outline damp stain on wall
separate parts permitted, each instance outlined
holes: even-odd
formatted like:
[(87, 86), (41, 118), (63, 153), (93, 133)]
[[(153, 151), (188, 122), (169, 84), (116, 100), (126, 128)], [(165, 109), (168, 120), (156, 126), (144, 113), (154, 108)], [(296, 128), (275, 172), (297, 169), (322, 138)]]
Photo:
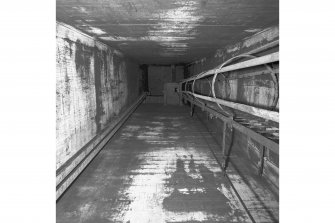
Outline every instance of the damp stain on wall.
[(56, 126), (57, 156), (56, 160), (58, 168), (68, 160), (105, 128), (110, 124), (112, 119), (119, 115), (122, 110), (138, 98), (139, 92), (133, 93), (128, 98), (128, 91), (133, 87), (138, 87), (138, 77), (140, 72), (137, 64), (127, 59), (120, 53), (111, 48), (80, 32), (72, 29), (61, 24), (57, 24), (56, 54), (56, 65), (57, 69), (56, 82), (56, 114), (57, 122)]

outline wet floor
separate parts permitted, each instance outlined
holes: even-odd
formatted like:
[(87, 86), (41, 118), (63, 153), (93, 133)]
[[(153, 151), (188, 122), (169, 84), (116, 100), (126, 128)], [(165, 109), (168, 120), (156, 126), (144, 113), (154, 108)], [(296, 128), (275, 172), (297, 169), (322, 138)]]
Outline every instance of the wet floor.
[(57, 202), (57, 222), (127, 222), (131, 223), (190, 222), (251, 222), (248, 216), (229, 183), (224, 177), (220, 168), (208, 146), (210, 144), (217, 145), (204, 127), (197, 118), (189, 116), (189, 110), (184, 106), (166, 106), (155, 104), (142, 104), (72, 185)]

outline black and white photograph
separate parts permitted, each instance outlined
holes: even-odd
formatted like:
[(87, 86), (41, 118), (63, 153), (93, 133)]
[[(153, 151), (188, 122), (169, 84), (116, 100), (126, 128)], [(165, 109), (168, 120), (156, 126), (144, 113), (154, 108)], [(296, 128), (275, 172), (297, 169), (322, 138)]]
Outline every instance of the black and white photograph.
[[(5, 222), (108, 223), (242, 223), (332, 222), (331, 212), (335, 201), (333, 164), (335, 144), (332, 130), (334, 105), (331, 98), (334, 79), (330, 81), (334, 31), (331, 25), (330, 8), (318, 2), (319, 14), (308, 13), (302, 4), (286, 2), (283, 9), (279, 0), (55, 0), (50, 3), (22, 3), (21, 8), (24, 13), (4, 9), (2, 48), (11, 52), (12, 57), (4, 51), (0, 61), (10, 60), (15, 63), (4, 70), (1, 92), (4, 107), (1, 121), (4, 151), (0, 170), (3, 177), (1, 211)], [(318, 35), (322, 40), (311, 41)]]
[(57, 187), (56, 222), (62, 223), (79, 222), (151, 222), (155, 223), (172, 222), (240, 222), (262, 223), (279, 222), (279, 14), (279, 1), (254, 0), (250, 1), (194, 0), (185, 0), (81, 1), (57, 0), (56, 53), (57, 65), (56, 81)]

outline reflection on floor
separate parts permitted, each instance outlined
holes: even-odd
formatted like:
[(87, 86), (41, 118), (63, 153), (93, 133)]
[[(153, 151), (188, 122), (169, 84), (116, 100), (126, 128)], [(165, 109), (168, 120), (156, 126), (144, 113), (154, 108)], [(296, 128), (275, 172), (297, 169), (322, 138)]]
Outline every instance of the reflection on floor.
[(154, 104), (142, 104), (112, 139), (57, 202), (57, 222), (116, 222), (143, 223), (150, 222), (154, 223), (167, 222), (251, 222), (247, 214), (227, 180), (223, 175), (219, 165), (207, 146), (218, 147), (200, 121), (189, 116), (189, 110), (184, 106), (166, 106)]

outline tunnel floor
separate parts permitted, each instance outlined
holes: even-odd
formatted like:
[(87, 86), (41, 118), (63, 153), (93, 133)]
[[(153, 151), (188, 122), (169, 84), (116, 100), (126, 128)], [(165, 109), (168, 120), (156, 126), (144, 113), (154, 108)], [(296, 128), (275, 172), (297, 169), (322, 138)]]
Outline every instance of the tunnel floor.
[(228, 181), (223, 175), (219, 165), (207, 145), (218, 146), (210, 134), (196, 117), (190, 117), (188, 108), (184, 106), (165, 106), (158, 104), (142, 104), (131, 116), (116, 134), (57, 202), (56, 222), (124, 222), (135, 223), (150, 222), (154, 223), (165, 222), (251, 222), (247, 214)]

